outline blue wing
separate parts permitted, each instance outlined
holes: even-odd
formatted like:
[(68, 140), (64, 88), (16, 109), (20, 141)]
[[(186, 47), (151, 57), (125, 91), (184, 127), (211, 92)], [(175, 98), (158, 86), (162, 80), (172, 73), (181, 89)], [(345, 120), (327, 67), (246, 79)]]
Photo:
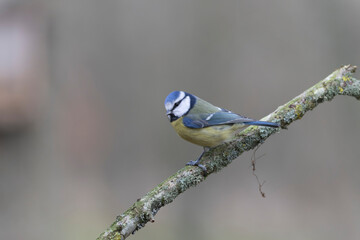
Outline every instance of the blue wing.
[(189, 114), (183, 117), (183, 123), (186, 127), (198, 129), (212, 126), (223, 125), (229, 125), (237, 123), (242, 123), (248, 125), (255, 125), (273, 127), (279, 127), (279, 124), (270, 122), (258, 121), (248, 118), (226, 110), (224, 110), (217, 112), (213, 113), (195, 114)]
[(225, 125), (237, 123), (242, 123), (248, 121), (255, 121), (255, 120), (240, 116), (240, 115), (227, 111), (221, 111), (213, 113), (194, 114), (190, 114), (186, 115), (183, 119), (183, 123), (186, 127), (193, 128), (201, 128), (218, 125)]

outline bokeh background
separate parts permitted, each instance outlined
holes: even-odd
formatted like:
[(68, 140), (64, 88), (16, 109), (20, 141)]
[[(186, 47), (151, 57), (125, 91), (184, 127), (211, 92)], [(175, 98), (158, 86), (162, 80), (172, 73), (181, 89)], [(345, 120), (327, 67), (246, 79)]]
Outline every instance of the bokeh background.
[[(136, 200), (201, 153), (201, 149), (182, 140), (175, 134), (164, 113), (163, 101), (169, 92), (175, 90), (189, 91), (217, 105), (253, 118), (261, 118), (313, 85), (344, 64), (360, 64), (360, 0), (304, 0), (274, 1), (206, 0), (120, 0), (116, 1), (78, 0), (15, 1), (0, 0), (0, 239), (94, 239)], [(267, 198), (262, 198), (250, 167), (251, 152), (243, 154), (228, 167), (198, 186), (187, 191), (157, 214), (155, 221), (134, 235), (131, 239), (267, 239), (327, 239), (360, 239), (360, 152), (359, 143), (360, 102), (348, 97), (338, 97), (330, 103), (324, 103), (285, 130), (269, 138), (257, 152), (257, 157), (266, 154), (257, 161), (257, 175), (266, 182), (263, 188)]]

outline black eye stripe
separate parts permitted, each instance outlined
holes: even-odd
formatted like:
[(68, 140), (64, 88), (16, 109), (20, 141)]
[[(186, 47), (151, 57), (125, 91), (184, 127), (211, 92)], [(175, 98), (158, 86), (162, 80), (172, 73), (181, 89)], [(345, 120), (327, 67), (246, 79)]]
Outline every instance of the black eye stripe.
[(179, 107), (179, 105), (181, 101), (177, 102), (174, 104), (174, 106), (172, 110), (176, 108), (178, 105)]
[(177, 107), (179, 106), (181, 102), (185, 99), (187, 95), (185, 95), (184, 98), (183, 98), (177, 102), (176, 102), (171, 110), (172, 111)]

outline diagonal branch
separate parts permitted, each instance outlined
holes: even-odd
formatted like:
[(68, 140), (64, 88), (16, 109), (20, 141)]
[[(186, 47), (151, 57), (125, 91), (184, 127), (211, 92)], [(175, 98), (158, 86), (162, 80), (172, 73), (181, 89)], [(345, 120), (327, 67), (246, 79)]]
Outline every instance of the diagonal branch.
[[(279, 131), (272, 128), (268, 128), (252, 126), (239, 133), (236, 139), (212, 149), (203, 156), (203, 161), (207, 169), (207, 173), (205, 177), (202, 171), (199, 167), (187, 166), (181, 169), (156, 187), (135, 203), (125, 212), (116, 218), (115, 222), (104, 232), (98, 238), (98, 240), (123, 240), (136, 231), (145, 226), (146, 222), (154, 222), (154, 217), (160, 208), (170, 203), (180, 194), (189, 188), (196, 185), (205, 180), (207, 176), (222, 169), (245, 151), (251, 150), (264, 141), (271, 135)], [(330, 101), (337, 95), (344, 95), (353, 96), (360, 101), (360, 81), (351, 76), (356, 71), (356, 66), (346, 65), (335, 71), (326, 78), (304, 92), (287, 103), (279, 107), (272, 113), (260, 120), (277, 122), (281, 123), (282, 128), (285, 128), (294, 121), (301, 119), (304, 114), (310, 110), (314, 109), (317, 105), (325, 101)]]

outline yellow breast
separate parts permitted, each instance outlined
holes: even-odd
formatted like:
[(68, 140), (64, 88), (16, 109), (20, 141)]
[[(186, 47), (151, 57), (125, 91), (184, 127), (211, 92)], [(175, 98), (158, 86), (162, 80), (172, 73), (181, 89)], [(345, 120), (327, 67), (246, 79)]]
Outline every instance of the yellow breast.
[(172, 125), (179, 136), (188, 141), (195, 144), (206, 147), (214, 147), (224, 142), (232, 140), (234, 138), (234, 134), (245, 125), (241, 124), (225, 125), (213, 126), (204, 128), (196, 129), (189, 128), (183, 125), (182, 118), (180, 118), (175, 121), (171, 122)]

